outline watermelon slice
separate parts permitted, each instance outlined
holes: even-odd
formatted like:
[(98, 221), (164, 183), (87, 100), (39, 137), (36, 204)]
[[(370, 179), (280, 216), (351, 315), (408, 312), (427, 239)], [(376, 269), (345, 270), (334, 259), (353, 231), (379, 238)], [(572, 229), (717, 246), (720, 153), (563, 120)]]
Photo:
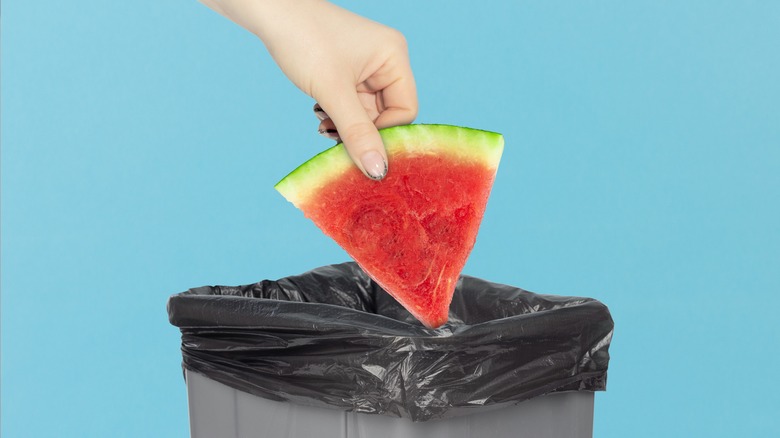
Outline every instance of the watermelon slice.
[(300, 166), (276, 184), (275, 188), (345, 250), (369, 276), (428, 328), (436, 328), (447, 321), (449, 307), (457, 280), (473, 247), (503, 149), (503, 137), (497, 133), (445, 125), (407, 125), (380, 130), (388, 155), (389, 171), (382, 181), (374, 181), (364, 176), (352, 162), (341, 144), (322, 152)]

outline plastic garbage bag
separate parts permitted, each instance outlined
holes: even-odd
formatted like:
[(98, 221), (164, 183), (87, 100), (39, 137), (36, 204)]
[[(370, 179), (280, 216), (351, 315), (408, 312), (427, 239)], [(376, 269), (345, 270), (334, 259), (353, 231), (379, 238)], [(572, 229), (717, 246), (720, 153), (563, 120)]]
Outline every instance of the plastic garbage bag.
[(183, 367), (234, 388), (271, 400), (409, 418), (416, 421), (444, 418), (517, 403), (536, 396), (558, 391), (605, 390), (613, 323), (607, 307), (594, 299), (533, 294), (521, 289), (466, 276), (460, 277), (450, 309), (449, 322), (436, 329), (427, 329), (352, 262), (315, 269), (301, 275), (236, 287), (218, 286), (197, 288), (172, 296), (167, 304), (170, 322), (181, 329)]

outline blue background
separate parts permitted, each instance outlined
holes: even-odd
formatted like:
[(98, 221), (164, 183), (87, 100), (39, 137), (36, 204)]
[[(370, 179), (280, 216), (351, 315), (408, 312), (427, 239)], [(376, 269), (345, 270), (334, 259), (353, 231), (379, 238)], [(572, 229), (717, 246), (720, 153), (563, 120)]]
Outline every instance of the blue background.
[[(343, 1), (338, 4), (403, 31), (408, 40), (420, 98), (419, 122), (458, 124), (503, 132), (506, 149), (481, 231), (465, 273), (543, 293), (592, 296), (608, 304), (616, 322), (608, 390), (596, 396), (595, 437), (723, 436), (776, 436), (780, 431), (780, 392), (776, 383), (780, 338), (780, 69), (780, 2), (731, 1), (560, 2)], [(212, 284), (243, 284), (290, 275), (346, 259), (346, 255), (273, 190), (272, 185), (303, 160), (332, 143), (317, 135), (311, 100), (290, 85), (253, 35), (195, 2), (77, 0), (70, 2), (5, 0), (2, 11), (2, 436), (7, 437), (188, 436), (186, 394), (180, 366), (179, 331), (168, 324), (165, 306), (168, 296), (191, 287)]]

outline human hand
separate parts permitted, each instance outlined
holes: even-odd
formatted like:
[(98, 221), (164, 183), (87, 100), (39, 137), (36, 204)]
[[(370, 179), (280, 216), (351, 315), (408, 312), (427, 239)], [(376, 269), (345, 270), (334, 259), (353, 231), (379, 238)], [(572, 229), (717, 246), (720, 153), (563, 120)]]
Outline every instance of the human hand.
[(201, 0), (207, 5), (259, 36), (286, 76), (301, 90), (316, 100), (315, 111), (321, 120), (319, 127), (320, 133), (342, 141), (351, 158), (364, 174), (374, 179), (382, 179), (387, 171), (387, 156), (377, 129), (410, 123), (416, 118), (418, 106), (416, 89), (404, 36), (395, 30), (362, 17), (322, 0)]

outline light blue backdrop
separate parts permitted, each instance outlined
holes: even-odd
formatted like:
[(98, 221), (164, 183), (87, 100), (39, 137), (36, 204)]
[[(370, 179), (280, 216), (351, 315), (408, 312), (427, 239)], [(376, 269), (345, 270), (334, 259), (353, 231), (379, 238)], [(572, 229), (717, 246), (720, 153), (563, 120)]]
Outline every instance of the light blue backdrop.
[[(780, 397), (776, 382), (780, 336), (780, 76), (780, 3), (731, 1), (562, 2), (343, 1), (344, 6), (401, 30), (408, 38), (420, 96), (419, 121), (458, 124), (503, 132), (508, 142), (478, 242), (464, 273), (545, 293), (592, 296), (609, 305), (616, 324), (607, 391), (596, 396), (596, 437), (778, 436)], [(185, 389), (180, 366), (179, 331), (167, 323), (166, 297), (190, 287), (212, 284), (243, 284), (291, 275), (347, 257), (271, 188), (279, 177), (331, 142), (317, 136), (311, 101), (285, 80), (256, 38), (196, 2), (74, 0), (70, 2), (5, 0), (2, 11), (2, 436), (7, 437), (185, 437), (188, 433)]]

